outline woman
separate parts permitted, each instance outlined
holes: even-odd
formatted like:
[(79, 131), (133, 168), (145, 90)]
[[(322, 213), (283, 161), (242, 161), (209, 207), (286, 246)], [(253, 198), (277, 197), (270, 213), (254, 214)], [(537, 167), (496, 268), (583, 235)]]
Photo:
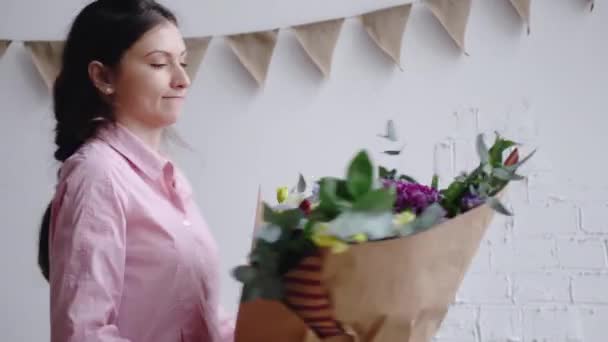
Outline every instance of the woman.
[(67, 38), (60, 73), (54, 86), (54, 110), (57, 121), (55, 158), (61, 162), (58, 184), (41, 229), (39, 263), (50, 284), (51, 300), (51, 342), (221, 342), (233, 340), (233, 323), (220, 313), (217, 248), (193, 199), (190, 186), (176, 166), (160, 152), (163, 131), (177, 121), (190, 81), (184, 69), (186, 49), (174, 15), (164, 7), (151, 0), (98, 0), (88, 5), (76, 18)]

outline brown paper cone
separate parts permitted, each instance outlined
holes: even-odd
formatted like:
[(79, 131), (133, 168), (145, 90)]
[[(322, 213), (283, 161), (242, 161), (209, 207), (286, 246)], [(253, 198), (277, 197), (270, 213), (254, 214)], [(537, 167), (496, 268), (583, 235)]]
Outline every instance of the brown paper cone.
[(61, 66), (61, 61), (64, 45), (64, 41), (28, 41), (23, 44), (29, 49), (36, 67), (48, 88), (52, 89), (55, 80), (60, 72)]
[(333, 55), (344, 20), (344, 18), (340, 19), (332, 20), (297, 26), (293, 27), (296, 36), (298, 40), (311, 59), (326, 78), (330, 75)]
[(8, 48), (11, 43), (11, 41), (9, 40), (0, 40), (0, 58), (2, 58), (2, 57)]
[(403, 36), (408, 19), (412, 8), (412, 4), (405, 4), (405, 5), (394, 7), (373, 12), (362, 15), (362, 22), (367, 32), (372, 39), (381, 49), (385, 53), (399, 66), (401, 66), (401, 52)]
[(239, 34), (226, 37), (228, 44), (246, 69), (250, 72), (259, 85), (263, 85), (265, 81), (275, 46), (277, 42), (279, 29), (275, 30), (251, 33)]
[(466, 53), (465, 46), (465, 37), (466, 29), (471, 7), (471, 0), (426, 0), (425, 2), (427, 6), (446, 30), (450, 36), (462, 51)]
[(191, 80), (194, 80), (211, 41), (211, 37), (193, 37), (191, 38), (186, 38), (185, 42), (188, 53), (187, 58), (187, 65), (186, 70)]
[[(430, 342), (440, 326), (488, 227), (495, 212), (486, 204), (427, 230), (407, 237), (354, 245), (347, 252), (335, 254), (325, 251), (318, 257), (303, 259), (301, 268), (289, 273), (285, 277), (308, 279), (312, 281), (298, 281), (306, 286), (295, 287), (297, 282), (286, 282), (287, 306), (278, 302), (254, 301), (242, 304), (237, 324), (237, 342), (280, 341), (310, 342), (314, 340), (304, 322), (313, 314), (311, 309), (305, 315), (300, 311), (288, 311), (289, 302), (295, 300), (288, 293), (295, 288), (300, 292), (324, 295), (329, 294), (329, 304), (320, 309), (328, 322), (338, 321), (342, 328), (355, 336), (339, 335), (321, 341), (326, 342), (336, 340), (367, 342), (392, 342), (397, 341), (420, 342)], [(307, 305), (317, 299), (313, 297), (309, 303), (300, 301), (299, 305)], [(324, 286), (318, 287), (316, 279)]]
[(511, 3), (515, 9), (522, 20), (523, 20), (527, 27), (527, 31), (529, 35), (530, 31), (530, 8), (531, 0), (510, 0)]

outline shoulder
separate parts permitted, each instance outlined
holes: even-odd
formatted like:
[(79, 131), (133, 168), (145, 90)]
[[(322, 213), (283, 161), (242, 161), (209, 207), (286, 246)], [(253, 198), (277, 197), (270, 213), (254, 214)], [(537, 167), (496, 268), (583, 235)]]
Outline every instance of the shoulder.
[(113, 150), (110, 146), (99, 140), (94, 139), (85, 144), (73, 155), (66, 160), (61, 167), (59, 178), (59, 184), (63, 186), (65, 191), (75, 193), (82, 193), (91, 192), (91, 195), (102, 194), (116, 196), (120, 189), (119, 183), (124, 162), (118, 153)]

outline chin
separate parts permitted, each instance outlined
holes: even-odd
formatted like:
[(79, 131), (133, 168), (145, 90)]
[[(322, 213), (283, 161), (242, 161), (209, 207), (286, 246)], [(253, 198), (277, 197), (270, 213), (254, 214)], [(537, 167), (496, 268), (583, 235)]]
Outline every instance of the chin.
[(164, 127), (173, 125), (177, 122), (180, 115), (176, 112), (177, 113), (164, 113), (158, 116), (157, 125), (161, 127)]

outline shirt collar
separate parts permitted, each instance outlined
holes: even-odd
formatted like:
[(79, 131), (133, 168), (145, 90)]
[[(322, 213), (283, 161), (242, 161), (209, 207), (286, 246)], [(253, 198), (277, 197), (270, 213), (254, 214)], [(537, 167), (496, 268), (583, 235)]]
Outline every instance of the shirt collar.
[(153, 179), (160, 179), (163, 174), (163, 170), (167, 167), (172, 167), (171, 163), (168, 159), (149, 147), (138, 137), (127, 128), (119, 123), (109, 123), (101, 128), (98, 135), (99, 138), (107, 143), (114, 149), (128, 160), (149, 177)]

